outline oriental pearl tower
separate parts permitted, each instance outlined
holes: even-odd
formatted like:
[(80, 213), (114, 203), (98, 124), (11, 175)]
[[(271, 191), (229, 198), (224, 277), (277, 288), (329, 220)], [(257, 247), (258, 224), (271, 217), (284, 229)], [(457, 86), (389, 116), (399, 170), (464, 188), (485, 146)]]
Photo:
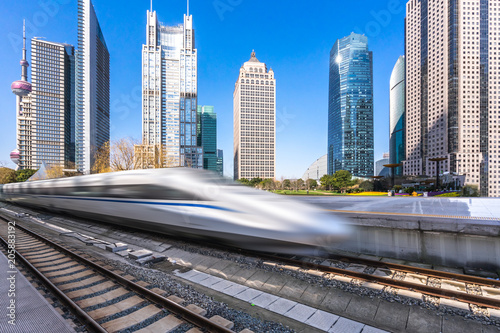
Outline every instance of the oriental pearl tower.
[(27, 81), (28, 77), (28, 70), (29, 64), (26, 59), (26, 36), (25, 23), (23, 20), (23, 57), (20, 63), (22, 69), (21, 76), (21, 80), (14, 81), (11, 86), (12, 91), (16, 96), (16, 125), (17, 145), (16, 149), (11, 152), (10, 155), (11, 160), (19, 167), (17, 167), (19, 170), (20, 149), (19, 151), (20, 146), (19, 137), (20, 123), (19, 118), (22, 114), (22, 106), (21, 104), (23, 96), (27, 96), (32, 90), (32, 85)]

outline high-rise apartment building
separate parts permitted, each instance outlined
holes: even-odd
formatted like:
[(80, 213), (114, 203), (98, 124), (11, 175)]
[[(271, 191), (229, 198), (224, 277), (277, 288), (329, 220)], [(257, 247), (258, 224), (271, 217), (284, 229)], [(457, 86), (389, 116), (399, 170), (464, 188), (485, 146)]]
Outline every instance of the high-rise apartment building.
[(30, 102), (24, 101), (23, 113), (20, 117), (21, 123), (21, 135), (25, 143), (22, 147), (21, 154), (25, 163), (22, 167), (30, 169), (38, 169), (44, 161), (49, 166), (59, 166), (67, 169), (74, 168), (75, 152), (74, 124), (75, 118), (75, 70), (74, 47), (71, 45), (45, 41), (34, 37), (31, 42), (31, 63), (32, 91), (29, 97)]
[(160, 146), (165, 150), (163, 154), (166, 166), (184, 166), (196, 168), (203, 168), (203, 148), (197, 145), (197, 51), (195, 47), (195, 40), (192, 15), (184, 15), (184, 23), (176, 26), (164, 26), (159, 23), (156, 11), (147, 11), (146, 43), (142, 48), (142, 106), (143, 122), (142, 145), (145, 150), (147, 146)]
[(203, 169), (210, 170), (216, 172), (217, 170), (217, 117), (213, 106), (202, 106), (198, 105), (198, 144), (196, 145), (203, 147)]
[(274, 73), (272, 69), (268, 71), (265, 63), (261, 63), (256, 57), (255, 52), (251, 52), (251, 58), (240, 69), (239, 76), (236, 82), (233, 96), (234, 114), (234, 179), (275, 178), (276, 102), (275, 96), (276, 92)]
[[(405, 96), (406, 92), (405, 85), (405, 79), (406, 73), (405, 60), (405, 56), (400, 56), (395, 65), (390, 80), (390, 140), (389, 145), (390, 149), (389, 154), (389, 164), (401, 164), (404, 159), (405, 161), (405, 133), (404, 129), (405, 125), (405, 111), (406, 103)], [(401, 167), (394, 168), (395, 175), (401, 176), (403, 168)]]
[(374, 139), (373, 116), (373, 74), (372, 53), (368, 48), (368, 37), (351, 32), (351, 35), (337, 40), (330, 52), (328, 124), (328, 173), (332, 174), (339, 170), (347, 170), (355, 176), (363, 177), (372, 176), (374, 171)]
[[(406, 6), (407, 14), (405, 26), (406, 46), (406, 97), (407, 101), (406, 132), (406, 159), (404, 163), (404, 173), (408, 175), (422, 175), (434, 176), (436, 172), (436, 163), (440, 163), (440, 171), (466, 176), (466, 183), (479, 186), (481, 195), (499, 197), (500, 193), (500, 125), (498, 121), (500, 110), (498, 95), (500, 84), (497, 74), (500, 70), (499, 47), (496, 35), (500, 33), (500, 27), (497, 23), (500, 18), (500, 2), (496, 0), (447, 1), (410, 0)], [(435, 158), (446, 158), (440, 162), (429, 161)]]
[(110, 58), (103, 33), (101, 29), (91, 0), (78, 0), (78, 50), (76, 54), (76, 84), (75, 151), (76, 166), (79, 171), (87, 174), (91, 172), (95, 154), (104, 144), (110, 140)]

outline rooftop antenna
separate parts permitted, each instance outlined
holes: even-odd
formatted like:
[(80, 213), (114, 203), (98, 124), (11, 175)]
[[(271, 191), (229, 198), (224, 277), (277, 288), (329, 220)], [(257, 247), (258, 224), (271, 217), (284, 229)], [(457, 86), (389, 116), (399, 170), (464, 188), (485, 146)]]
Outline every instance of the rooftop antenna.
[(151, 7), (150, 12), (154, 11), (153, 10), (153, 0), (150, 1), (151, 3), (150, 9)]
[(187, 15), (189, 18), (189, 0), (187, 0)]

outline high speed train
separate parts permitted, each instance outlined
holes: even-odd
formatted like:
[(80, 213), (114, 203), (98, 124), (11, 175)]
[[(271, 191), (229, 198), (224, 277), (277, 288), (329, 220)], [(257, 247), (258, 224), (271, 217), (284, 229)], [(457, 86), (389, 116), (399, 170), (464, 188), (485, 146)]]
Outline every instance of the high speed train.
[(241, 185), (208, 171), (183, 168), (136, 170), (2, 185), (0, 189), (0, 198), (5, 201), (65, 213), (138, 229), (221, 243), (240, 248), (269, 252), (297, 254), (313, 254), (348, 238), (351, 229), (340, 218), (322, 211), (318, 208), (281, 196)]

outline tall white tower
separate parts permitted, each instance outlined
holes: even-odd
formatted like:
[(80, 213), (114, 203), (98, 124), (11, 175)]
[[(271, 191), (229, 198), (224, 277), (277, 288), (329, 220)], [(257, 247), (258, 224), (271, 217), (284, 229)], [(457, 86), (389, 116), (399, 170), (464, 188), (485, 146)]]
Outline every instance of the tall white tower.
[(251, 57), (240, 69), (233, 96), (234, 118), (234, 179), (275, 178), (275, 163), (276, 121), (276, 82), (272, 68), (268, 71), (265, 63), (261, 63), (256, 57), (255, 52), (251, 52)]
[(19, 168), (23, 168), (22, 162), (20, 166), (19, 164), (21, 158), (20, 151), (21, 145), (20, 132), (21, 128), (19, 119), (22, 115), (23, 110), (22, 103), (22, 98), (29, 95), (32, 90), (32, 85), (28, 81), (28, 71), (29, 64), (26, 58), (27, 51), (26, 50), (26, 37), (25, 22), (23, 22), (23, 42), (22, 59), (20, 63), (22, 69), (21, 76), (21, 80), (14, 81), (11, 86), (12, 91), (16, 96), (16, 143), (16, 149), (12, 151), (10, 155), (11, 159)]
[(202, 148), (197, 146), (196, 134), (197, 118), (197, 53), (193, 25), (192, 15), (184, 15), (184, 23), (176, 26), (164, 26), (159, 23), (156, 12), (151, 10), (147, 12), (146, 44), (142, 46), (142, 71), (143, 97), (142, 101), (143, 119), (143, 149), (153, 146), (160, 146), (164, 153), (163, 157), (165, 165), (170, 167), (183, 166), (198, 168), (203, 168), (203, 155)]

